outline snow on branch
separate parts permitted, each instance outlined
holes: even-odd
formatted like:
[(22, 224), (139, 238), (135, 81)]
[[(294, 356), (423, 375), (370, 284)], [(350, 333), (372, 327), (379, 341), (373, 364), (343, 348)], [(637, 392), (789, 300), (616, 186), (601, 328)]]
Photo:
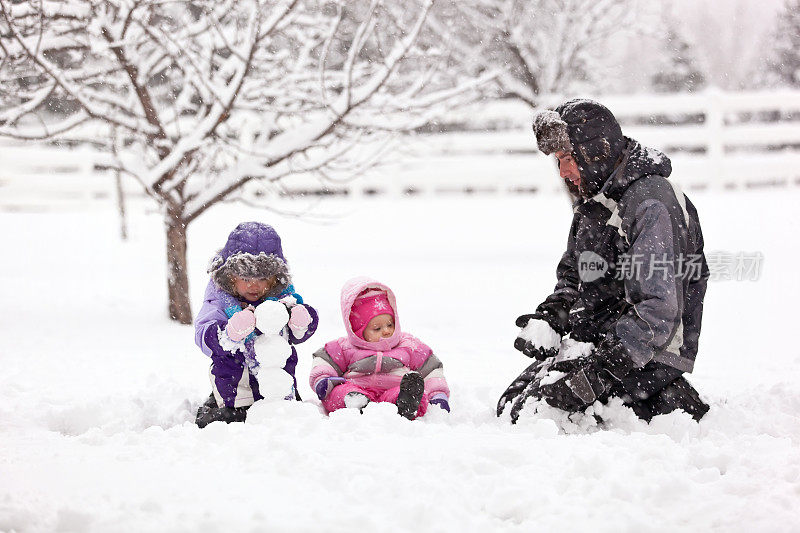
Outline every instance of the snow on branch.
[[(613, 49), (612, 37), (634, 30), (634, 22), (639, 0), (600, 0), (589, 2), (582, 0), (440, 0), (432, 13), (431, 24), (439, 33), (447, 33), (449, 47), (459, 52), (451, 58), (469, 72), (480, 73), (490, 70), (499, 71), (495, 80), (498, 95), (517, 97), (533, 107), (540, 105), (541, 96), (574, 92), (589, 83), (602, 81), (603, 73), (607, 71), (609, 51)], [(451, 20), (458, 20), (459, 24), (452, 24)]]
[(79, 126), (82, 139), (95, 132), (94, 143), (113, 155), (113, 167), (124, 175), (134, 177), (147, 193), (189, 222), (218, 201), (227, 199), (251, 180), (292, 179), (293, 173), (312, 172), (324, 176), (343, 168), (364, 169), (363, 161), (373, 161), (366, 147), (382, 145), (380, 139), (419, 123), (429, 113), (474, 94), (496, 73), (464, 74), (448, 71), (449, 58), (436, 28), (428, 24), (434, 0), (366, 0), (321, 2), (317, 0), (191, 0), (54, 0), (25, 4), (0, 0), (0, 48), (10, 54), (0, 65), (0, 93), (16, 96), (0, 109), (0, 134), (22, 137), (56, 138)]

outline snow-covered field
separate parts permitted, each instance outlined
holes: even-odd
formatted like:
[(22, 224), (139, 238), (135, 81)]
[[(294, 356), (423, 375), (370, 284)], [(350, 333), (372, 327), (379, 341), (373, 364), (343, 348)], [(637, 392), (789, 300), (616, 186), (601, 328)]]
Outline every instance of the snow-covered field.
[[(309, 221), (236, 206), (216, 207), (190, 227), (189, 257), (194, 311), (203, 293), (207, 261), (238, 221), (253, 219), (273, 224), (281, 234), (298, 290), (321, 314), (319, 333), (301, 347), (298, 377), (305, 402), (257, 403), (245, 425), (214, 424), (201, 431), (192, 422), (196, 406), (209, 395), (208, 360), (193, 344), (193, 328), (170, 323), (165, 316), (164, 240), (160, 216), (133, 208), (130, 241), (119, 241), (117, 219), (112, 206), (39, 212), (0, 212), (0, 304), (6, 313), (0, 333), (0, 531), (282, 531), (800, 531), (800, 363), (796, 320), (800, 289), (797, 209), (800, 188), (694, 193), (709, 250), (763, 253), (763, 273), (758, 281), (716, 281), (709, 285), (698, 364), (691, 380), (713, 406), (700, 425), (681, 413), (658, 417), (648, 426), (623, 408), (608, 409), (609, 426), (601, 430), (576, 417), (572, 423), (553, 413), (527, 414), (516, 427), (493, 415), (497, 396), (530, 361), (512, 348), (515, 316), (532, 310), (554, 285), (554, 268), (566, 239), (571, 212), (566, 198), (554, 195), (324, 202), (315, 209), (328, 217)], [(452, 392), (452, 414), (436, 410), (414, 423), (398, 417), (390, 406), (371, 405), (363, 416), (347, 411), (325, 418), (307, 384), (311, 352), (342, 332), (338, 293), (343, 281), (356, 274), (372, 275), (395, 288), (404, 328), (430, 344), (443, 361)], [(301, 208), (289, 201), (281, 209)]]

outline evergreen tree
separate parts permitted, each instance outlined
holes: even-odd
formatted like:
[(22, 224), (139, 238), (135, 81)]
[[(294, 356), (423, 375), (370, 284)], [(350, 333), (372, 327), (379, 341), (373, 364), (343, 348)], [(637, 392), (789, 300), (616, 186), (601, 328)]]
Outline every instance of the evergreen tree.
[(693, 92), (703, 88), (706, 83), (706, 78), (702, 71), (697, 68), (692, 47), (687, 40), (683, 38), (673, 25), (670, 25), (665, 36), (664, 47), (666, 58), (661, 68), (652, 78), (652, 87), (659, 92)]
[(787, 0), (783, 10), (779, 16), (774, 38), (773, 56), (770, 62), (769, 69), (770, 74), (781, 84), (800, 88), (800, 0)]

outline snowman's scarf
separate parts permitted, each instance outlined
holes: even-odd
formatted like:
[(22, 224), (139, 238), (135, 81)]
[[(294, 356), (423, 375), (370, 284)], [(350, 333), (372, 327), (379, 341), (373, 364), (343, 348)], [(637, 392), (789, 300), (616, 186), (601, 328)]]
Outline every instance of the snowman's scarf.
[[(253, 376), (257, 375), (260, 366), (256, 358), (254, 350), (254, 344), (255, 340), (259, 334), (254, 331), (242, 341), (245, 350), (243, 350), (245, 361), (249, 371)], [(234, 314), (243, 310), (237, 298), (224, 291), (221, 291), (225, 314), (229, 320)], [(277, 301), (283, 298), (290, 296), (294, 298), (298, 304), (302, 304), (303, 300), (301, 296), (295, 292), (293, 285), (290, 285), (276, 297), (269, 297), (264, 300), (270, 300)]]

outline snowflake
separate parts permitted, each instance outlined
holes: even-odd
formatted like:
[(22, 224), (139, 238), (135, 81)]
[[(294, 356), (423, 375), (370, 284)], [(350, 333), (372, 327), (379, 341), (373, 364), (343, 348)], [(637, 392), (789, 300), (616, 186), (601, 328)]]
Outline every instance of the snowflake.
[(391, 310), (391, 306), (386, 302), (381, 300), (375, 302), (375, 309), (381, 311), (387, 310)]

